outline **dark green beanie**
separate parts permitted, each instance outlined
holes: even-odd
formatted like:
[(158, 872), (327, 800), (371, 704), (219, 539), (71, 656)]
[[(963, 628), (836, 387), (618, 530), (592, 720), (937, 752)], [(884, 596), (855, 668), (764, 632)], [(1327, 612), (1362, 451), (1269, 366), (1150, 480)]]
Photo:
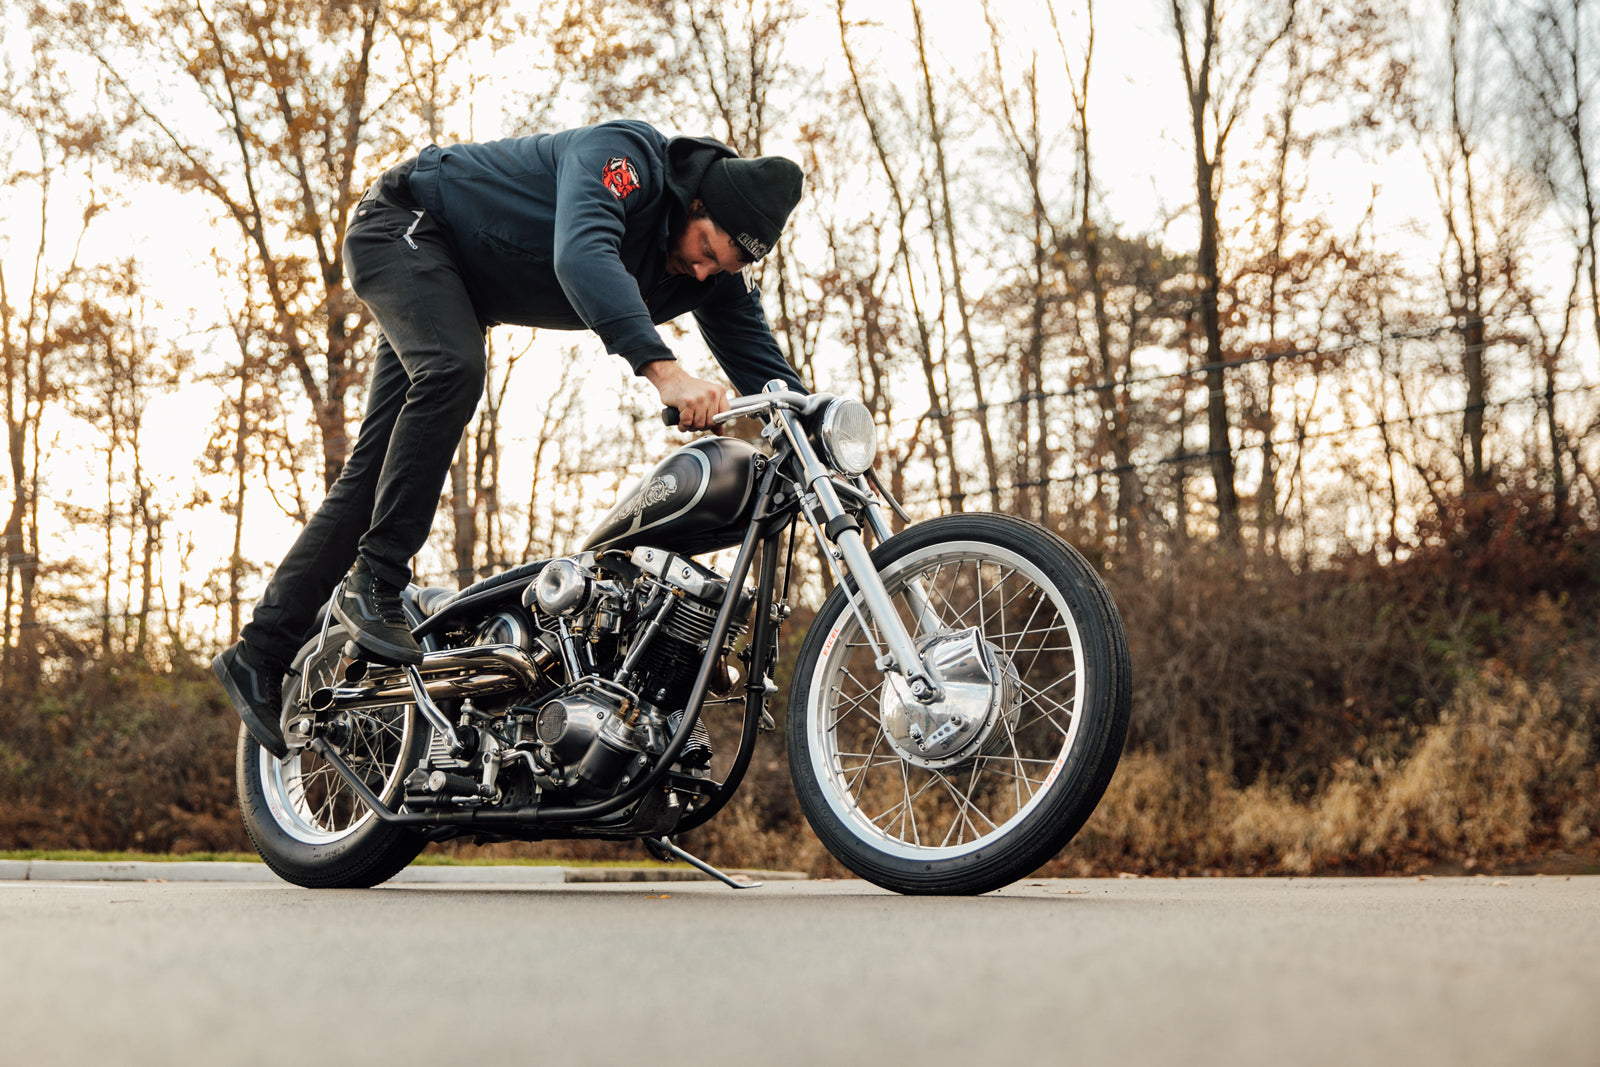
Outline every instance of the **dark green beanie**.
[(726, 158), (715, 161), (707, 170), (701, 184), (699, 195), (711, 219), (721, 228), (753, 259), (761, 259), (775, 244), (789, 215), (800, 199), (803, 183), (803, 172), (797, 164), (785, 157), (767, 156), (752, 159)]

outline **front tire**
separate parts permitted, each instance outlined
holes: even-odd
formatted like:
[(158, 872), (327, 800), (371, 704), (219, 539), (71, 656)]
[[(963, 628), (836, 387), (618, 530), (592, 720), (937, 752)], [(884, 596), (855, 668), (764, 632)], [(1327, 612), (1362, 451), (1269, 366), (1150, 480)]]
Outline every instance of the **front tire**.
[(955, 708), (960, 688), (963, 714), (925, 719), (942, 730), (905, 729), (923, 711), (875, 667), (876, 653), (839, 588), (824, 603), (801, 648), (791, 688), (787, 728), (790, 765), (800, 806), (825, 847), (850, 870), (884, 888), (911, 894), (976, 894), (1002, 887), (1030, 873), (1055, 855), (1086, 822), (1111, 779), (1126, 737), (1131, 699), (1129, 654), (1121, 620), (1102, 582), (1077, 551), (1038, 525), (1004, 515), (945, 516), (915, 526), (877, 546), (872, 558), (919, 651), (946, 664), (949, 696), (941, 707)]
[[(239, 801), (245, 828), (265, 864), (286, 881), (308, 888), (366, 888), (388, 880), (410, 863), (426, 844), (426, 839), (413, 831), (381, 823), (353, 793), (328, 763), (306, 748), (295, 749), (281, 762), (260, 746), (246, 730), (240, 730), (236, 761)], [(378, 796), (391, 806), (403, 787), (403, 779), (424, 753), (431, 733), (412, 704), (399, 704), (375, 710), (342, 713), (331, 732), (340, 754)], [(296, 658), (293, 673), (286, 681), (286, 707), (302, 704), (310, 693), (340, 677), (341, 651), (349, 636), (340, 625), (331, 626), (325, 642), (309, 641)]]

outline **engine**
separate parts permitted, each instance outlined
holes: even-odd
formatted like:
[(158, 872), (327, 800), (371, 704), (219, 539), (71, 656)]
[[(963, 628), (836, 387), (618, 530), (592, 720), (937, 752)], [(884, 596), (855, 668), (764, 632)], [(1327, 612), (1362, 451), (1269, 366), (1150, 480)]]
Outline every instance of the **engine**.
[[(536, 796), (555, 803), (584, 803), (611, 796), (637, 779), (665, 750), (683, 718), (684, 708), (708, 651), (715, 621), (730, 588), (717, 573), (692, 559), (656, 548), (641, 547), (626, 551), (587, 552), (546, 563), (522, 598), (528, 612), (504, 611), (482, 620), (474, 645), (516, 644), (546, 667), (539, 691), (506, 694), (503, 715), (483, 702), (485, 742), (504, 773), (482, 775), (484, 754), (459, 770), (439, 752), (428, 761), (429, 780), (414, 774), (407, 802), (427, 804), (429, 783), (458, 787), (476, 778), (478, 798), (497, 796), (507, 804), (526, 803)], [(674, 761), (679, 780), (706, 777), (713, 753), (703, 722), (699, 722)], [(733, 686), (724, 648), (719, 650), (709, 692), (724, 696)], [(728, 642), (744, 629), (753, 593), (741, 592)], [(467, 799), (459, 795), (434, 801)]]

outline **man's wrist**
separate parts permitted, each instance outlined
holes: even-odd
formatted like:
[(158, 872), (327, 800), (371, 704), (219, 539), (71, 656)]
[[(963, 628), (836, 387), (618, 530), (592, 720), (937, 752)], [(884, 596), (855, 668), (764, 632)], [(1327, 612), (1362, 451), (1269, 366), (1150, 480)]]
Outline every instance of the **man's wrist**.
[(672, 361), (676, 358), (671, 348), (657, 339), (648, 344), (616, 353), (629, 364), (633, 374), (641, 376), (645, 373), (644, 368), (653, 361)]
[(644, 377), (654, 385), (681, 372), (681, 368), (675, 359), (671, 357), (653, 359), (649, 362), (642, 364), (639, 369), (639, 374)]

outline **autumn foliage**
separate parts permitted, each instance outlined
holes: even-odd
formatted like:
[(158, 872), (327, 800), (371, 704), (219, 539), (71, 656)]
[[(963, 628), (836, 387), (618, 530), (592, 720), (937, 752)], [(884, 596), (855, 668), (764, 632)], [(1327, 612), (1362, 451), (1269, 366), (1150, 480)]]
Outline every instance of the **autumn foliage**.
[[(863, 397), (879, 421), (884, 482), (915, 516), (987, 508), (1052, 528), (1092, 560), (1111, 586), (1133, 643), (1135, 710), (1129, 752), (1098, 814), (1051, 869), (1065, 873), (1362, 872), (1593, 862), (1600, 585), (1600, 190), (1595, 6), (1568, 1), (1174, 0), (1134, 16), (1105, 4), (636, 0), (152, 1), (27, 0), (0, 8), (0, 376), (6, 420), (0, 478), (0, 846), (204, 850), (244, 846), (231, 801), (234, 720), (204, 664), (235, 637), (276, 558), (249, 535), (306, 518), (347, 456), (377, 335), (345, 279), (341, 240), (352, 208), (375, 177), (425, 144), (513, 136), (627, 115), (803, 164), (807, 193), (783, 242), (754, 272), (779, 345), (810, 385)], [(573, 544), (621, 486), (674, 445), (632, 380), (593, 341), (494, 329), (483, 404), (460, 444), (418, 581), (455, 586)], [(698, 837), (718, 862), (836, 871), (799, 820), (773, 735), (740, 799)], [(791, 632), (815, 609), (823, 582), (802, 552)], [(194, 454), (158, 459), (164, 419), (201, 427)], [(180, 283), (149, 264), (182, 242), (203, 283)], [(697, 370), (711, 358), (669, 327), (664, 337)], [(134, 235), (108, 251), (101, 235), (115, 222)]]
[[(1600, 859), (1600, 739), (1594, 726), (1600, 694), (1600, 532), (1582, 527), (1551, 528), (1550, 517), (1504, 500), (1474, 526), (1467, 519), (1402, 565), (1379, 567), (1359, 558), (1308, 573), (1250, 567), (1224, 557), (1192, 560), (1183, 572), (1154, 580), (1111, 575), (1135, 652), (1135, 728), (1122, 764), (1095, 817), (1047, 871), (1066, 875), (1395, 873), (1404, 871), (1582, 869)], [(238, 722), (197, 664), (157, 673), (135, 663), (101, 661), (46, 683), (40, 700), (0, 704), (0, 791), (11, 800), (0, 813), (0, 849), (79, 847), (183, 852), (248, 848), (233, 808), (232, 755)], [(696, 846), (719, 863), (841, 873), (804, 825), (790, 791), (780, 731), (763, 737), (745, 790), (722, 816), (696, 834)], [(623, 845), (501, 845), (498, 853), (613, 857), (635, 854)]]

